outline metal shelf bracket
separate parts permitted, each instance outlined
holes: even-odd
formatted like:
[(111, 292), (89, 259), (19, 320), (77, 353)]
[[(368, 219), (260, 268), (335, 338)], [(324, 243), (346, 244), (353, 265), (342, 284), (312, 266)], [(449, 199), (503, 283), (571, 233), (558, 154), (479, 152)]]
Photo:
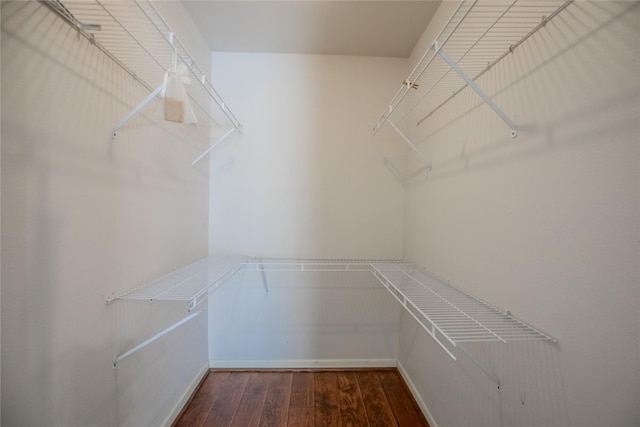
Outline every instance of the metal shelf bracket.
[(420, 151), (414, 143), (390, 120), (388, 118), (387, 121), (390, 125), (401, 137), (409, 146), (420, 158), (424, 162), (430, 172), (431, 168), (431, 164)]
[(113, 128), (112, 134), (113, 138), (117, 137), (119, 129), (121, 128), (131, 119), (143, 108), (152, 101), (155, 97), (159, 96), (165, 87), (165, 83), (164, 82), (159, 86), (146, 97), (136, 106), (128, 113), (115, 124)]
[(218, 145), (222, 142), (236, 130), (235, 126), (229, 130), (217, 140), (211, 144), (208, 148), (191, 163), (191, 167), (195, 166), (199, 161), (203, 158)]
[(517, 129), (515, 124), (495, 103), (475, 82), (475, 81), (466, 74), (453, 59), (448, 56), (443, 50), (441, 45), (436, 41), (432, 44), (432, 49), (464, 80), (467, 85), (473, 89), (494, 112), (508, 125), (511, 130), (511, 137), (514, 138), (517, 136)]
[(153, 342), (191, 320), (201, 314), (203, 310), (196, 312), (192, 313), (179, 321), (166, 328), (160, 332), (151, 337), (139, 344), (126, 351), (115, 358), (113, 364), (114, 368), (117, 367), (118, 363), (123, 360), (147, 346)]

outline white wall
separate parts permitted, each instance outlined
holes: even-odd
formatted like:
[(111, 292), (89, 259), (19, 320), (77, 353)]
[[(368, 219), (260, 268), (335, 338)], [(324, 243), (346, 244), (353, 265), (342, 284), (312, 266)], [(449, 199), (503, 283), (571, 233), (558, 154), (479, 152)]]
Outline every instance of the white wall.
[[(210, 249), (211, 253), (238, 253), (252, 256), (310, 258), (402, 258), (402, 210), (403, 190), (384, 166), (383, 156), (395, 149), (393, 139), (386, 131), (374, 138), (372, 129), (391, 91), (406, 71), (407, 60), (364, 57), (221, 53), (213, 53), (213, 83), (229, 94), (227, 101), (241, 119), (246, 131), (242, 137), (235, 137), (213, 153), (211, 166)], [(248, 273), (210, 298), (210, 355), (212, 365), (285, 365), (342, 364), (385, 363), (396, 358), (398, 311), (394, 301), (369, 273), (354, 280), (325, 275), (269, 273), (270, 294), (265, 296), (260, 276)], [(353, 293), (363, 297), (360, 303)]]
[(239, 253), (255, 256), (318, 258), (377, 258), (402, 257), (402, 190), (384, 167), (382, 160), (390, 141), (383, 135), (375, 139), (371, 131), (392, 89), (406, 69), (407, 60), (364, 57), (213, 53), (213, 82), (222, 91), (247, 130), (244, 135), (227, 144), (215, 153), (212, 165), (210, 219), (210, 252)]
[(241, 271), (210, 299), (210, 365), (216, 367), (329, 367), (396, 366), (400, 307), (386, 290), (370, 272), (282, 272), (270, 271), (265, 273), (268, 295), (260, 271)]
[[(0, 119), (0, 224), (2, 220), (2, 202), (1, 191), (2, 187), (1, 170), (1, 157), (2, 137), (1, 139), (2, 131), (2, 123)], [(2, 377), (1, 367), (2, 365), (2, 342), (1, 338), (2, 324), (2, 317), (0, 314), (0, 383), (1, 385)], [(2, 279), (2, 253), (0, 249), (0, 307), (2, 307), (2, 285), (1, 287)], [(0, 385), (0, 421), (2, 418), (2, 388)], [(2, 78), (2, 69), (1, 65), (2, 59), (0, 54), (0, 81)], [(2, 86), (0, 83), (0, 100), (2, 99)], [(2, 44), (2, 33), (0, 30), (0, 47)], [(2, 103), (0, 102), (0, 118), (2, 113)], [(2, 229), (0, 225), (0, 242), (2, 238)], [(2, 11), (0, 7), (0, 20), (1, 22)]]
[[(122, 349), (151, 330), (143, 321), (149, 307), (129, 310), (125, 303), (104, 304), (106, 294), (127, 290), (207, 254), (208, 165), (190, 170), (189, 162), (207, 146), (208, 128), (187, 131), (158, 122), (154, 105), (125, 125), (115, 142), (110, 139), (112, 125), (148, 94), (138, 83), (39, 2), (2, 2), (2, 425), (106, 426), (111, 425), (159, 425), (168, 415), (182, 393), (207, 364), (205, 316), (184, 328), (186, 334), (176, 333), (154, 343), (113, 369), (112, 360)], [(175, 22), (177, 34), (188, 27), (187, 15), (178, 2), (159, 4), (167, 18)], [(178, 317), (175, 307), (169, 307), (165, 316), (154, 310), (155, 328)], [(203, 42), (192, 45), (197, 57), (210, 58)]]
[[(640, 331), (638, 322), (640, 310), (640, 195), (639, 140), (640, 130), (640, 13), (637, 2), (576, 2), (478, 81), (481, 85), (519, 125), (519, 136), (511, 141), (508, 128), (467, 89), (417, 128), (415, 122), (407, 128), (434, 166), (427, 179), (416, 179), (406, 190), (404, 244), (405, 256), (453, 283), (535, 325), (559, 339), (559, 347), (541, 346), (474, 349), (493, 372), (506, 381), (501, 395), (460, 352), (462, 363), (451, 362), (409, 318), (402, 321), (400, 361), (439, 426), (519, 425), (630, 426), (640, 424)], [(439, 27), (448, 13), (441, 13), (431, 26)], [(412, 158), (409, 169), (420, 165)], [(442, 11), (456, 4), (444, 3)]]

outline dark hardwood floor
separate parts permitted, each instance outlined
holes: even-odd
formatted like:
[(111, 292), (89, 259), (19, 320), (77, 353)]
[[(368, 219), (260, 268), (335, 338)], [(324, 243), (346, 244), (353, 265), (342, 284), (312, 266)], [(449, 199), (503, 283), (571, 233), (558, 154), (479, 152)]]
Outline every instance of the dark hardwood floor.
[(427, 422), (397, 370), (393, 369), (371, 370), (210, 370), (174, 424), (177, 427), (223, 426), (244, 427), (257, 426), (266, 427), (289, 426), (304, 427), (311, 426), (428, 427)]

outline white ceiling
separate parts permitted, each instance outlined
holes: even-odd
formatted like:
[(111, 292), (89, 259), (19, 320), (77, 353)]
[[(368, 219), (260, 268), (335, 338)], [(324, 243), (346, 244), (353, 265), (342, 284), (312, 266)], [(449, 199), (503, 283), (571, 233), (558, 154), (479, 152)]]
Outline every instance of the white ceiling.
[(262, 0), (258, 1), (236, 0), (231, 1), (215, 0), (182, 0), (191, 17), (213, 51), (353, 55), (363, 56), (408, 57), (441, 2), (433, 0), (423, 1), (378, 1), (356, 0), (347, 1), (329, 0), (274, 1)]

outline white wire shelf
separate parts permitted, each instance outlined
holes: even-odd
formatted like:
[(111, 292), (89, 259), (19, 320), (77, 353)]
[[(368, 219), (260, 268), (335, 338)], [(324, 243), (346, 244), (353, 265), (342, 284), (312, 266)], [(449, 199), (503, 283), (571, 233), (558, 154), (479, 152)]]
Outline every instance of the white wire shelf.
[(314, 260), (302, 259), (261, 259), (251, 258), (244, 263), (245, 269), (263, 272), (264, 289), (268, 295), (268, 280), (265, 274), (271, 272), (370, 272), (382, 283), (401, 304), (427, 331), (443, 348), (452, 358), (456, 359), (450, 347), (457, 347), (459, 343), (474, 342), (503, 342), (527, 340), (544, 340), (556, 343), (557, 340), (512, 316), (508, 313), (460, 289), (443, 282), (429, 275), (412, 264), (397, 260), (337, 259)]
[(455, 346), (467, 342), (485, 342), (496, 341), (506, 343), (510, 341), (531, 340), (544, 340), (557, 343), (556, 339), (517, 319), (506, 312), (459, 289), (433, 277), (409, 263), (373, 263), (373, 267), (375, 275), (407, 310), (418, 321), (452, 358), (456, 359), (445, 343)]
[[(510, 314), (455, 287), (434, 278), (410, 263), (394, 260), (336, 259), (269, 259), (229, 257), (208, 257), (188, 265), (151, 282), (127, 292), (107, 298), (107, 304), (116, 300), (171, 301), (186, 301), (188, 310), (193, 311), (198, 305), (241, 270), (261, 272), (265, 294), (269, 293), (267, 272), (336, 272), (340, 273), (367, 272), (375, 276), (382, 284), (436, 341), (449, 356), (457, 360), (452, 350), (461, 343), (476, 342), (503, 342), (530, 340), (541, 340), (557, 343), (556, 339), (521, 321)], [(196, 316), (199, 312), (195, 312), (116, 358), (114, 365)], [(463, 353), (470, 357), (464, 349), (460, 347)]]
[(378, 260), (356, 259), (268, 259), (250, 258), (245, 263), (246, 269), (262, 271), (281, 271), (286, 272), (303, 271), (316, 272), (329, 271), (333, 272), (352, 271), (365, 271), (374, 272), (372, 263), (377, 262), (395, 262), (395, 260)]
[(396, 123), (400, 122), (423, 101), (433, 108), (431, 112), (419, 119), (418, 123), (424, 120), (444, 103), (451, 99), (468, 85), (454, 71), (452, 67), (438, 55), (438, 50), (446, 50), (447, 55), (474, 81), (499, 61), (514, 50), (530, 36), (545, 25), (572, 2), (563, 0), (519, 1), (491, 1), (463, 0), (403, 83), (382, 114), (374, 128), (375, 132), (395, 113), (401, 103), (408, 103), (408, 108), (403, 109), (404, 116), (396, 119)]
[[(570, 4), (573, 0), (507, 1), (495, 1), (463, 0), (419, 60), (384, 110), (373, 128), (375, 134), (387, 122), (425, 163), (424, 169), (430, 170), (431, 165), (415, 144), (400, 128), (407, 125), (410, 118), (418, 126), (467, 87), (471, 87), (482, 99), (510, 128), (512, 138), (517, 136), (516, 123), (477, 85), (476, 80), (500, 61), (513, 52), (524, 42)], [(404, 181), (406, 177), (399, 176), (400, 181)]]
[(185, 63), (191, 83), (184, 86), (197, 115), (210, 121), (215, 127), (230, 128), (242, 133), (243, 127), (211, 83), (208, 77), (151, 2), (147, 0), (117, 1), (85, 0), (39, 0), (54, 11), (97, 47), (123, 68), (127, 72), (149, 90), (150, 95), (115, 125), (113, 131), (115, 136), (120, 128), (144, 106), (160, 95), (166, 73), (175, 69), (176, 64)]
[(165, 301), (186, 301), (188, 311), (192, 310), (212, 293), (244, 267), (243, 259), (230, 257), (208, 257), (181, 268), (160, 278), (127, 292), (107, 298), (107, 303), (120, 299), (128, 300)]
[(183, 318), (150, 337), (132, 347), (115, 357), (113, 364), (114, 368), (122, 361), (134, 354), (203, 313), (205, 309), (193, 310), (203, 301), (231, 278), (245, 266), (244, 259), (236, 257), (207, 257), (181, 268), (162, 277), (127, 292), (117, 295), (111, 295), (106, 300), (107, 305), (117, 300), (164, 301), (183, 301), (187, 303), (187, 309), (190, 313)]

